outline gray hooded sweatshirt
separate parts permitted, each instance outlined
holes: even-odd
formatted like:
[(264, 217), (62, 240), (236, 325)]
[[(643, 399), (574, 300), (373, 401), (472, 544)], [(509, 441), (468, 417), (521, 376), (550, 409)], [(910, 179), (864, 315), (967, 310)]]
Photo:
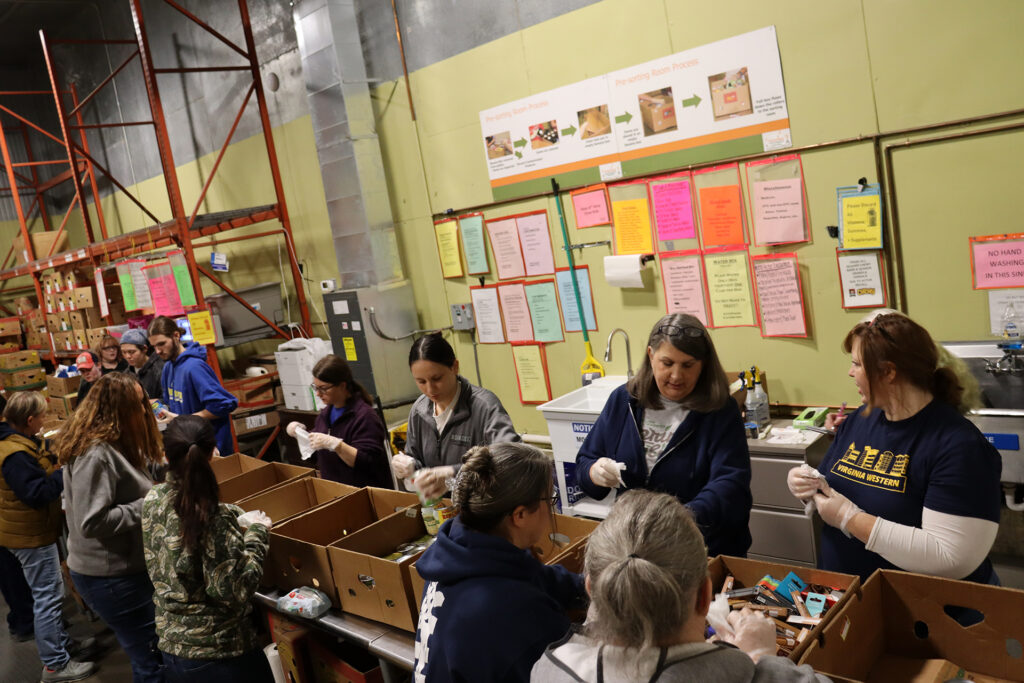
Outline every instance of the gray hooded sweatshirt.
[(756, 665), (746, 654), (730, 645), (719, 643), (688, 643), (665, 648), (648, 648), (639, 653), (633, 650), (604, 645), (579, 633), (572, 633), (569, 637), (550, 646), (533, 668), (530, 681), (541, 683), (618, 683), (644, 681), (671, 683), (696, 681), (716, 683), (827, 683), (831, 680), (816, 673), (807, 665), (797, 666), (790, 660), (780, 657), (762, 657)]
[(421, 395), (414, 403), (410, 411), (405, 452), (417, 461), (417, 468), (452, 465), (456, 472), (461, 468), (461, 456), (473, 446), (522, 440), (516, 432), (509, 416), (495, 394), (483, 388), (473, 385), (463, 377), (459, 376), (460, 389), (458, 401), (442, 433), (438, 433), (434, 416), (434, 403), (425, 395)]

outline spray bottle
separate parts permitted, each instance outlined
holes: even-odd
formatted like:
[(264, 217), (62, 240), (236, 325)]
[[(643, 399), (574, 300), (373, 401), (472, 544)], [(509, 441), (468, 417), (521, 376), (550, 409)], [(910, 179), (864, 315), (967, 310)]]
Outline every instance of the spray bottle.
[(755, 401), (757, 408), (756, 420), (759, 430), (762, 430), (770, 424), (770, 407), (768, 401), (767, 395), (763, 388), (761, 381), (761, 373), (755, 367), (753, 370), (755, 378), (754, 383), (754, 391)]

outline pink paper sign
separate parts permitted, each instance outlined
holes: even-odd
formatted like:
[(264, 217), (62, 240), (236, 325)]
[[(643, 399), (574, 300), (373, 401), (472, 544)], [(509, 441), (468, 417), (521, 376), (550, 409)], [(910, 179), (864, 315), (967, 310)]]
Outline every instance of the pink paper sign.
[(803, 311), (803, 304), (796, 259), (792, 258), (754, 259), (754, 272), (761, 319), (762, 334), (767, 337), (778, 336), (806, 336), (806, 327)]
[(498, 286), (498, 294), (501, 307), (501, 311), (505, 326), (507, 340), (511, 342), (534, 341), (534, 336), (531, 317), (523, 283), (522, 282)]
[(516, 221), (522, 248), (526, 275), (530, 276), (546, 274), (553, 274), (555, 270), (554, 260), (546, 211), (528, 214), (516, 217)]
[(493, 221), (487, 221), (486, 226), (489, 237), (499, 279), (509, 279), (525, 276), (525, 268), (515, 218), (507, 218)]
[(662, 269), (668, 313), (685, 313), (695, 316), (706, 326), (708, 325), (700, 256), (696, 255), (688, 257), (662, 259)]
[(752, 188), (754, 216), (755, 244), (788, 243), (806, 241), (804, 211), (800, 178), (755, 182)]
[(979, 289), (1011, 288), (1024, 287), (1024, 240), (1010, 240), (1006, 241), (972, 241), (972, 253), (974, 276), (974, 288)]
[(610, 220), (607, 199), (604, 189), (598, 189), (588, 192), (582, 192), (572, 195), (572, 200), (577, 228), (584, 228), (610, 224)]
[(680, 181), (652, 183), (651, 189), (654, 212), (657, 229), (658, 239), (662, 241), (681, 239), (692, 239), (696, 237), (694, 224), (689, 180), (678, 180)]
[(158, 278), (163, 281), (163, 288), (165, 295), (165, 312), (161, 314), (172, 317), (182, 315), (184, 311), (181, 301), (179, 292), (173, 271)]

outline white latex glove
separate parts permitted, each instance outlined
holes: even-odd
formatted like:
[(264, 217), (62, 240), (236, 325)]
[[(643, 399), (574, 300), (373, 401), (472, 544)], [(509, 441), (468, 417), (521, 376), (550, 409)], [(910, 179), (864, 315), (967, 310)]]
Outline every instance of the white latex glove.
[(731, 643), (750, 656), (756, 664), (761, 657), (775, 655), (777, 651), (775, 624), (766, 616), (756, 611), (745, 608), (741, 610), (734, 610), (728, 616), (728, 621), (732, 628), (734, 633), (723, 636), (722, 640)]
[(787, 477), (787, 483), (790, 491), (794, 496), (802, 501), (808, 501), (820, 490), (827, 493), (830, 489), (823, 476), (819, 471), (804, 463), (789, 470)]
[(314, 451), (323, 450), (328, 450), (337, 453), (340, 447), (345, 442), (341, 439), (324, 433), (311, 432), (309, 436), (309, 442), (311, 447)]
[(291, 421), (287, 426), (285, 431), (290, 437), (296, 438), (296, 430), (300, 429), (305, 430), (305, 425), (297, 421)]
[(244, 513), (237, 518), (239, 524), (244, 530), (254, 524), (259, 524), (270, 530), (273, 526), (271, 518), (267, 514), (261, 510), (253, 510)]
[(428, 468), (419, 470), (416, 474), (414, 481), (414, 485), (424, 498), (428, 500), (440, 497), (448, 490), (447, 480), (451, 479), (454, 475), (454, 468), (450, 466), (442, 466), (440, 467)]
[(858, 513), (863, 511), (857, 506), (840, 493), (831, 489), (827, 495), (819, 493), (814, 495), (814, 502), (823, 521), (828, 524), (841, 530), (848, 537), (852, 536), (847, 529), (848, 522)]
[(414, 458), (403, 453), (399, 453), (392, 456), (392, 469), (397, 480), (403, 480), (412, 477), (415, 472), (415, 468), (416, 462)]
[(606, 457), (601, 457), (590, 467), (589, 474), (593, 483), (598, 486), (614, 488), (624, 484), (621, 478), (620, 467), (620, 463)]

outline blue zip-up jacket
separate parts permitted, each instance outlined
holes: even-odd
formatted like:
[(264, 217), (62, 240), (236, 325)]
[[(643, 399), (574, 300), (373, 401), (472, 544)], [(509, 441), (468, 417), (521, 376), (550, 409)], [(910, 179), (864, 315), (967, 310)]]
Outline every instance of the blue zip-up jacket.
[(549, 644), (563, 637), (571, 626), (565, 610), (582, 606), (585, 595), (582, 577), (559, 566), (543, 566), (527, 551), (518, 548), (503, 538), (469, 529), (456, 517), (443, 525), (436, 540), (416, 563), (416, 568), (426, 582), (416, 635), (414, 680), (432, 683), (465, 682), (529, 681), (531, 669)]
[(744, 557), (751, 543), (749, 521), (752, 499), (750, 490), (751, 464), (742, 421), (736, 402), (730, 398), (722, 408), (705, 414), (691, 410), (649, 472), (642, 437), (643, 409), (623, 384), (612, 393), (577, 454), (575, 476), (584, 493), (600, 501), (611, 489), (594, 484), (589, 473), (591, 466), (602, 456), (628, 465), (622, 476), (626, 489), (639, 488), (672, 494), (690, 508), (704, 536), (710, 558), (720, 554)]
[(161, 379), (165, 400), (170, 411), (177, 414), (193, 414), (205, 408), (217, 417), (211, 421), (216, 433), (217, 445), (222, 455), (232, 454), (233, 449), (228, 415), (239, 405), (237, 399), (223, 387), (207, 360), (206, 347), (190, 341), (176, 358), (164, 364)]

